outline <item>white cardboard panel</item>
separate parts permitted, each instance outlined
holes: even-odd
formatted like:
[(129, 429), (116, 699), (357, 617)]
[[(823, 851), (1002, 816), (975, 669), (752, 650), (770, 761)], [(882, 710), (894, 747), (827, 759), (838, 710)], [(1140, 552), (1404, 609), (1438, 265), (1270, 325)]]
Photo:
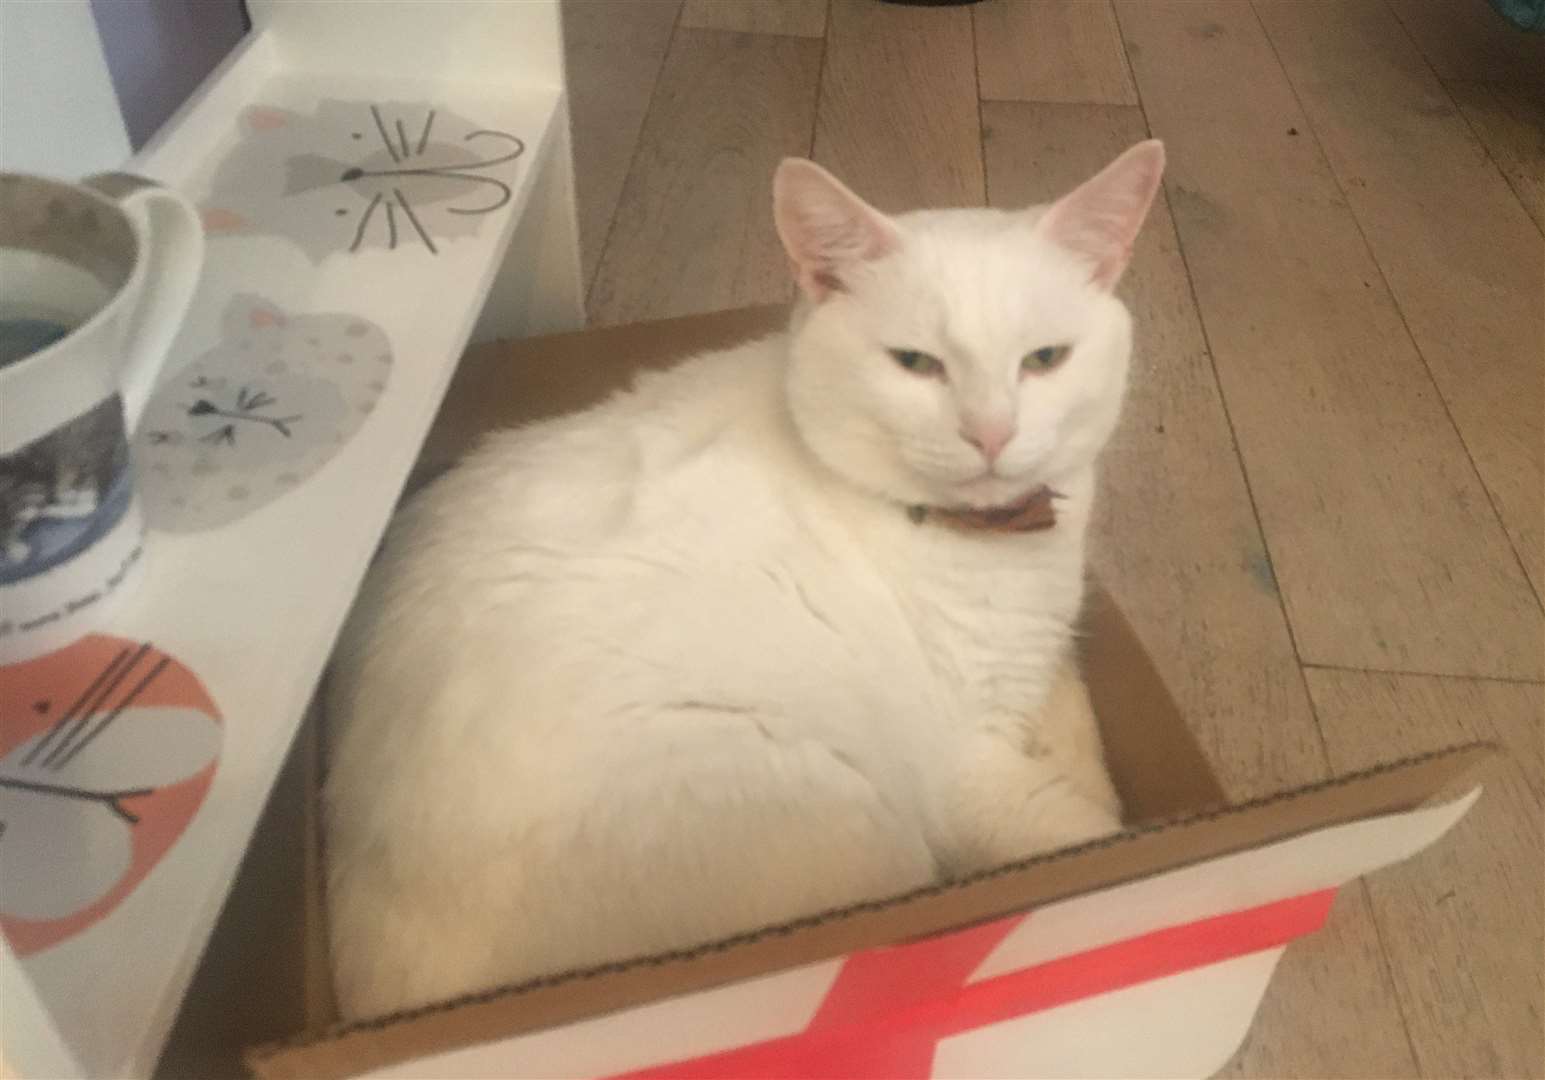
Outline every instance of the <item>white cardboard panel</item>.
[(1343, 884), (1362, 875), (1403, 860), (1432, 844), (1464, 816), (1480, 795), (1480, 787), (1449, 803), (1342, 825), (1047, 906), (1034, 912), (991, 953), (969, 981), (975, 982), (1074, 953), (1225, 912), (1237, 911)]
[(685, 996), (504, 1042), (478, 1045), (414, 1060), (368, 1074), (373, 1080), (434, 1080), (451, 1076), (463, 1080), (497, 1080), (510, 1075), (511, 1061), (518, 1061), (521, 1074), (551, 1080), (605, 1076), (650, 1063), (704, 1055), (796, 1033), (807, 1027), (839, 970), (840, 961), (834, 960), (728, 986), (710, 993)]
[(1207, 1077), (1222, 1067), (1244, 1039), (1283, 949), (1274, 948), (1141, 984), (941, 1040), (931, 1076), (964, 1080), (1009, 1080), (1140, 1077), (1150, 1080)]
[[(933, 1075), (961, 1077), (1204, 1076), (1221, 1067), (1245, 1035), (1282, 948), (1272, 948), (944, 1039)], [(1481, 793), (1479, 787), (1452, 802), (1345, 824), (1048, 906), (1031, 913), (971, 977), (975, 981), (1145, 933), (1341, 885), (1364, 873), (1409, 857), (1438, 839), (1464, 815)], [(830, 961), (543, 1031), (425, 1057), (367, 1074), (374, 1080), (447, 1077), (599, 1077), (686, 1059), (803, 1030), (835, 978), (838, 963)], [(1135, 1037), (1113, 1038), (1117, 1030), (1132, 1031)]]

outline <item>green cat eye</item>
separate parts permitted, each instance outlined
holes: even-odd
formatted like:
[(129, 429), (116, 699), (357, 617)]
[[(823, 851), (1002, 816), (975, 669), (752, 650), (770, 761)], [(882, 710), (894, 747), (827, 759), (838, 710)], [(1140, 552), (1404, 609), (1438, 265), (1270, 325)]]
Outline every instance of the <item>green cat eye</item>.
[(944, 374), (944, 367), (941, 361), (932, 355), (917, 350), (890, 349), (889, 353), (896, 363), (906, 370), (915, 374), (925, 376), (936, 376)]
[(1026, 372), (1043, 372), (1053, 369), (1062, 363), (1071, 351), (1071, 345), (1057, 345), (1041, 347), (1026, 354), (1022, 360), (1022, 370)]

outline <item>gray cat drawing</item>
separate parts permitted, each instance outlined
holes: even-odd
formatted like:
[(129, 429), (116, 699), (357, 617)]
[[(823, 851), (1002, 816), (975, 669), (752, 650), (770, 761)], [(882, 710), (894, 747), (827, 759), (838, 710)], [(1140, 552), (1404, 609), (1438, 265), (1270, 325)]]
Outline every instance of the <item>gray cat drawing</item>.
[(315, 262), (332, 253), (378, 249), (438, 254), (444, 241), (477, 234), (484, 220), (510, 203), (517, 160), (526, 144), (516, 135), (481, 127), (447, 110), (423, 104), (322, 100), (310, 114), (269, 106), (251, 106), (240, 115), (240, 140), (218, 167), (202, 209), (209, 234), (274, 235), (292, 240)]
[(387, 386), (393, 358), (385, 333), (375, 324), (349, 313), (291, 314), (258, 296), (233, 297), (223, 317), (221, 341), (157, 389), (136, 432), (134, 449), (147, 524), (165, 531), (192, 532), (227, 524), (282, 496), (322, 468), (361, 427)]

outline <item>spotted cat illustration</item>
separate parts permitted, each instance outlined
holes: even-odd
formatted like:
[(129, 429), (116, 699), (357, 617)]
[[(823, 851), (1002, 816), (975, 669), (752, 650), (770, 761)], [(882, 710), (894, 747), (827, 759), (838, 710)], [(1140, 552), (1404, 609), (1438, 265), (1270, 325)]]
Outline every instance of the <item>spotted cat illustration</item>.
[(221, 341), (161, 385), (149, 404), (135, 435), (134, 451), (147, 523), (153, 528), (174, 532), (193, 532), (227, 524), (282, 496), (322, 468), (360, 428), (386, 388), (393, 360), (385, 332), (367, 320), (345, 313), (293, 315), (260, 297), (243, 295), (233, 298), (223, 316)]
[(479, 126), (451, 111), (426, 104), (380, 103), (327, 99), (309, 114), (271, 106), (251, 106), (240, 115), (240, 141), (218, 168), (203, 206), (206, 229), (212, 234), (280, 235), (299, 245), (314, 262), (336, 252), (351, 253), (380, 249), (438, 255), (444, 242), (476, 234), (485, 219), (506, 207), (512, 198), (512, 182), (526, 144), (516, 135)]

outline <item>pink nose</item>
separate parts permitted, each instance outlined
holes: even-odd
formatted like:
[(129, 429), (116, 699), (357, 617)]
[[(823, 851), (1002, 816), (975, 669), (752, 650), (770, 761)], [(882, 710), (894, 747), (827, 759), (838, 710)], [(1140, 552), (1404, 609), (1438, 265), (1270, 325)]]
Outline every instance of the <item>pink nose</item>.
[(990, 425), (971, 425), (962, 428), (960, 432), (962, 439), (977, 449), (989, 463), (994, 463), (1004, 448), (1014, 437), (1016, 430), (1012, 424), (994, 424)]

